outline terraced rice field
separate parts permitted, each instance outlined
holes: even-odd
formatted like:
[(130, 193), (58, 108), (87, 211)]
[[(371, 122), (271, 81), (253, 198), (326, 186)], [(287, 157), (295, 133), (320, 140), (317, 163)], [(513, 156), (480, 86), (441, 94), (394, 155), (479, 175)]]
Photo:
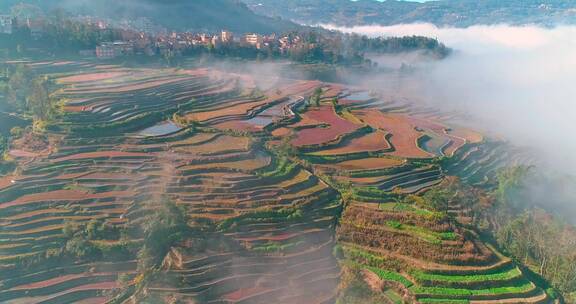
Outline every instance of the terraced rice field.
[[(149, 282), (145, 293), (164, 302), (176, 300), (186, 303), (331, 303), (337, 299), (342, 266), (333, 254), (336, 243), (344, 247), (345, 259), (393, 284), (388, 295), (409, 298), (415, 303), (548, 303), (548, 296), (530, 281), (514, 263), (477, 239), (473, 232), (417, 207), (404, 208), (394, 201), (410, 194), (419, 194), (443, 182), (446, 176), (457, 174), (469, 182), (482, 183), (507, 162), (505, 146), (485, 142), (479, 134), (409, 113), (406, 106), (384, 107), (376, 95), (350, 92), (342, 86), (311, 81), (288, 81), (281, 87), (261, 92), (250, 86), (250, 77), (205, 70), (144, 69), (103, 66), (85, 62), (41, 62), (27, 65), (55, 79), (61, 87), (54, 96), (65, 101), (64, 114), (45, 131), (54, 146), (43, 154), (12, 150), (20, 168), (0, 181), (0, 303), (107, 303), (124, 288), (119, 278), (128, 278), (130, 288), (139, 280), (136, 254), (105, 254), (91, 260), (50, 258), (52, 253), (66, 246), (69, 237), (66, 230), (70, 223), (87, 224), (95, 220), (111, 227), (139, 227), (157, 203), (167, 197), (186, 210), (191, 222), (203, 224), (205, 236), (190, 235), (167, 253), (160, 271), (172, 279)], [(110, 235), (103, 239), (87, 241), (111, 251), (118, 244), (142, 247), (142, 237)], [(305, 104), (317, 87), (325, 88), (319, 108)], [(346, 211), (338, 184), (351, 186)], [(330, 100), (337, 95), (344, 98), (337, 113)], [(440, 139), (424, 144), (418, 141), (427, 133)], [(293, 152), (280, 152), (281, 141), (292, 145)], [(204, 246), (196, 246), (202, 237), (211, 240)], [(446, 162), (437, 162), (435, 156), (448, 155)], [(378, 208), (392, 202), (395, 208)], [(130, 303), (130, 299), (123, 299), (114, 303)]]
[(410, 123), (410, 118), (404, 115), (388, 114), (376, 111), (359, 111), (354, 114), (368, 124), (391, 134), (390, 140), (394, 150), (391, 155), (410, 158), (428, 158), (433, 156), (433, 154), (428, 153), (419, 148), (417, 143), (422, 134), (416, 130), (414, 125)]
[(509, 259), (479, 241), (471, 234), (445, 222), (431, 221), (423, 214), (414, 209), (383, 209), (377, 210), (358, 205), (347, 210), (338, 231), (339, 241), (343, 246), (346, 258), (354, 262), (356, 267), (372, 272), (382, 280), (390, 283), (394, 290), (416, 303), (548, 303), (552, 301), (543, 289), (538, 287)]
[[(57, 93), (67, 100), (68, 113), (49, 132), (59, 143), (54, 152), (31, 162), (25, 156), (21, 157), (21, 169), (17, 175), (4, 178), (0, 192), (2, 219), (0, 226), (2, 273), (0, 297), (2, 303), (102, 303), (108, 301), (107, 292), (119, 288), (117, 281), (121, 274), (135, 275), (136, 263), (130, 260), (118, 261), (113, 271), (98, 268), (109, 263), (106, 256), (85, 266), (64, 261), (58, 262), (59, 271), (53, 271), (40, 265), (13, 272), (21, 259), (42, 258), (45, 252), (61, 248), (65, 241), (63, 229), (67, 222), (84, 223), (97, 219), (114, 226), (136, 224), (147, 211), (146, 202), (167, 194), (179, 205), (186, 207), (191, 219), (205, 221), (217, 227), (215, 239), (226, 239), (227, 249), (210, 247), (203, 252), (192, 250), (184, 244), (174, 249), (183, 262), (166, 270), (183, 282), (175, 285), (156, 283), (149, 287), (149, 293), (165, 297), (178, 297), (184, 300), (247, 302), (267, 301), (272, 296), (281, 303), (299, 301), (323, 303), (335, 298), (340, 269), (330, 253), (333, 247), (336, 218), (341, 203), (336, 191), (298, 165), (285, 172), (277, 170), (278, 162), (260, 143), (247, 136), (225, 134), (208, 126), (244, 115), (256, 104), (263, 105), (290, 98), (250, 97), (230, 85), (234, 80), (209, 75), (204, 71), (180, 73), (175, 71), (135, 70), (130, 71), (77, 74), (60, 78), (63, 88)], [(194, 129), (188, 127), (157, 136), (143, 136), (140, 131), (163, 122), (178, 110), (200, 120), (207, 126)], [(299, 215), (286, 222), (285, 217), (295, 212)], [(234, 110), (214, 110), (220, 107)]]
[(73, 83), (90, 82), (99, 81), (116, 78), (121, 76), (125, 76), (126, 74), (122, 72), (106, 72), (102, 73), (84, 74), (72, 76), (60, 78), (59, 81), (64, 84)]
[(344, 119), (337, 115), (332, 106), (328, 105), (324, 105), (317, 108), (313, 108), (302, 115), (303, 120), (294, 127), (303, 128), (298, 131), (292, 143), (296, 147), (319, 145), (325, 144), (338, 139), (359, 129), (361, 126)]
[(337, 163), (327, 165), (323, 165), (322, 167), (335, 169), (338, 170), (356, 171), (369, 170), (379, 170), (393, 168), (401, 165), (405, 162), (402, 160), (391, 158), (363, 158), (361, 159), (353, 160), (349, 160)]
[(391, 144), (387, 141), (386, 136), (387, 135), (382, 132), (377, 131), (372, 133), (362, 136), (358, 138), (351, 139), (349, 143), (342, 147), (335, 147), (337, 148), (323, 150), (312, 154), (313, 155), (327, 156), (348, 154), (366, 152), (370, 152), (387, 151), (391, 149)]

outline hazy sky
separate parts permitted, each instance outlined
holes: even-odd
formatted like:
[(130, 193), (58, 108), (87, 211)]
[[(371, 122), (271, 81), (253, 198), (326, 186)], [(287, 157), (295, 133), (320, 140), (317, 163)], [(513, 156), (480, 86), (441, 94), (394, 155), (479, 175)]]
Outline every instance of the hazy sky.
[[(424, 2), (435, 1), (433, 0), (400, 0), (402, 1), (417, 2)], [(383, 2), (387, 0), (375, 0), (378, 1)], [(350, 0), (353, 1), (358, 1), (356, 0)]]
[[(422, 2), (420, 3), (424, 2), (435, 1), (433, 0), (400, 0), (402, 1), (417, 2)], [(387, 1), (385, 0), (376, 0), (382, 2)]]

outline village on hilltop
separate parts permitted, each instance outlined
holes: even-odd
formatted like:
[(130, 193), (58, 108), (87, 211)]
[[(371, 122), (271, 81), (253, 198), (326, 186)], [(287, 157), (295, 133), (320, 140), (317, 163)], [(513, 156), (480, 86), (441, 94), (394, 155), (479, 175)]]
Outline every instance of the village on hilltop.
[[(112, 28), (119, 32), (120, 36), (118, 40), (102, 42), (94, 49), (80, 50), (79, 54), (83, 56), (93, 56), (98, 58), (107, 59), (130, 55), (145, 55), (152, 56), (170, 53), (181, 53), (192, 48), (202, 46), (215, 49), (232, 46), (259, 49), (271, 49), (282, 54), (287, 53), (290, 48), (298, 44), (303, 39), (297, 34), (280, 36), (276, 34), (264, 35), (256, 33), (249, 33), (239, 34), (226, 30), (219, 32), (174, 32), (153, 24), (148, 18), (138, 18), (134, 20), (121, 20), (117, 22), (86, 16), (72, 18), (73, 21), (101, 30)], [(50, 22), (42, 18), (27, 18), (23, 20), (7, 15), (0, 15), (0, 34), (9, 35), (14, 35), (18, 28), (24, 28), (29, 31), (33, 39), (41, 39), (45, 32)]]

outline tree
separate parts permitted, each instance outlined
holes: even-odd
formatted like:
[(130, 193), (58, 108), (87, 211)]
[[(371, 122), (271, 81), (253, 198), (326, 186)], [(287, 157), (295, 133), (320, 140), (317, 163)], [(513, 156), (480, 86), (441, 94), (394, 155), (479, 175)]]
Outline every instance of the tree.
[(184, 234), (189, 230), (188, 221), (186, 210), (178, 206), (173, 202), (165, 199), (161, 204), (148, 219), (144, 224), (143, 228), (144, 232), (144, 244), (139, 254), (139, 268), (144, 271), (148, 269), (157, 267), (161, 262), (174, 244), (183, 239)]
[(0, 136), (0, 156), (2, 156), (7, 149), (8, 145), (7, 140), (1, 133)]
[(163, 54), (163, 58), (167, 66), (171, 67), (175, 67), (177, 64), (175, 58), (175, 52), (171, 49), (167, 49)]
[(507, 251), (514, 257), (525, 264), (534, 266), (538, 273), (548, 280), (556, 288), (566, 294), (576, 291), (576, 263), (576, 233), (569, 225), (549, 216), (542, 210), (535, 209), (526, 211), (499, 229), (496, 234), (496, 239), (499, 245)]
[(72, 221), (66, 221), (64, 224), (63, 229), (63, 233), (66, 237), (70, 239), (74, 237), (77, 233), (81, 231), (82, 228), (80, 224), (76, 222)]
[(430, 190), (425, 194), (423, 198), (424, 198), (423, 203), (426, 205), (420, 206), (438, 211), (447, 211), (449, 207), (449, 204), (454, 195), (447, 187), (435, 187)]
[(51, 105), (50, 99), (46, 87), (46, 80), (41, 78), (37, 78), (32, 83), (31, 92), (27, 99), (27, 105), (29, 109), (34, 115), (38, 119), (43, 120), (47, 120), (50, 116), (52, 110)]
[(498, 184), (496, 189), (495, 194), (499, 202), (514, 208), (517, 202), (521, 201), (521, 197), (525, 186), (525, 181), (531, 171), (530, 167), (518, 166), (516, 167), (508, 168), (499, 173), (498, 178)]
[(273, 147), (273, 151), (282, 159), (280, 160), (286, 160), (296, 155), (298, 151), (297, 150), (292, 144), (293, 137), (291, 136), (284, 136), (277, 145)]
[(120, 237), (120, 232), (118, 228), (112, 225), (108, 224), (103, 220), (95, 219), (91, 219), (93, 220), (89, 221), (84, 230), (84, 234), (88, 239), (93, 240), (103, 239), (118, 238)]
[(320, 105), (321, 97), (323, 93), (323, 91), (321, 87), (317, 87), (319, 88), (316, 88), (311, 98), (311, 100), (315, 105), (317, 107), (321, 106)]
[(332, 103), (335, 108), (339, 105), (339, 101), (338, 97), (334, 97), (332, 100)]
[(118, 277), (117, 282), (120, 287), (120, 288), (124, 289), (128, 288), (133, 281), (133, 280), (129, 274), (125, 273), (122, 273), (118, 275)]
[(23, 2), (15, 5), (10, 8), (10, 14), (16, 18), (16, 20), (25, 20), (29, 18), (35, 18), (42, 17), (43, 15), (43, 10), (38, 6), (32, 4), (24, 3)]
[(9, 105), (15, 110), (22, 111), (26, 110), (32, 113), (38, 120), (47, 120), (50, 116), (52, 112), (52, 104), (48, 92), (48, 83), (47, 79), (40, 77), (36, 78), (33, 72), (28, 68), (22, 65), (18, 65), (13, 71), (10, 76), (6, 90), (6, 94)]
[(84, 259), (96, 256), (100, 252), (92, 243), (80, 236), (77, 236), (66, 242), (65, 248), (68, 253), (78, 258)]
[(11, 107), (17, 110), (24, 110), (26, 107), (26, 99), (29, 93), (29, 91), (33, 77), (33, 73), (30, 69), (23, 65), (18, 65), (12, 72), (9, 78), (6, 95), (7, 95), (7, 101)]

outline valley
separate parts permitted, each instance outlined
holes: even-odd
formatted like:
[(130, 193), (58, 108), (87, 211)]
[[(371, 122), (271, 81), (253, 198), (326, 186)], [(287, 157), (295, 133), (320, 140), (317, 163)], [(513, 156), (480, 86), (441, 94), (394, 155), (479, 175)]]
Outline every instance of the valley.
[(36, 131), (44, 137), (44, 145), (12, 145), (6, 154), (17, 163), (18, 169), (0, 179), (0, 303), (284, 303), (371, 303), (368, 299), (352, 302), (354, 282), (370, 282), (374, 295), (387, 303), (554, 303), (554, 295), (522, 265), (503, 254), (475, 228), (482, 193), (467, 185), (489, 187), (501, 167), (528, 164), (528, 159), (502, 142), (453, 123), (452, 115), (387, 97), (385, 93), (327, 82), (279, 78), (270, 89), (261, 90), (253, 76), (208, 68), (189, 69), (129, 67), (86, 61), (47, 61), (23, 63), (58, 86), (51, 95), (59, 101), (59, 115)]

